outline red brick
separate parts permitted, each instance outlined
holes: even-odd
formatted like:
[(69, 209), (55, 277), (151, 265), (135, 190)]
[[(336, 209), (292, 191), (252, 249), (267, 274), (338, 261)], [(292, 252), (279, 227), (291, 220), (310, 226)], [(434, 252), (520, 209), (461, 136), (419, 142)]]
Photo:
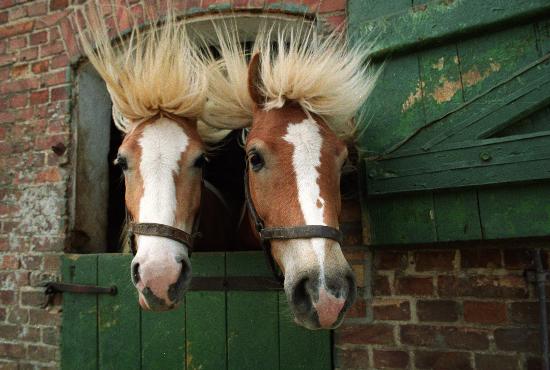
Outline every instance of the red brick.
[(497, 324), (505, 322), (507, 318), (506, 315), (506, 308), (504, 303), (497, 302), (464, 301), (464, 320), (468, 322), (486, 324)]
[(448, 297), (467, 296), (485, 298), (524, 298), (528, 297), (528, 289), (526, 281), (523, 277), (518, 275), (496, 276), (491, 276), (478, 275), (466, 277), (444, 276), (438, 276), (438, 288), (440, 296)]
[(48, 327), (50, 328), (42, 328), (41, 333), (42, 331), (42, 342), (49, 345), (59, 345), (59, 330), (56, 328)]
[(409, 356), (407, 352), (391, 350), (379, 350), (375, 349), (373, 352), (374, 366), (378, 368), (386, 368), (403, 369), (408, 368), (409, 364)]
[(346, 19), (345, 15), (334, 15), (325, 18), (326, 23), (328, 23), (333, 30), (335, 30), (342, 31), (346, 26)]
[(34, 25), (34, 21), (24, 21), (26, 22), (21, 22), (11, 25), (4, 26), (0, 27), (0, 39), (4, 39), (13, 36), (29, 32), (33, 29)]
[(440, 329), (444, 337), (445, 342), (448, 348), (468, 350), (487, 350), (489, 346), (488, 332), (484, 330), (469, 328), (463, 328), (445, 327)]
[(60, 56), (56, 56), (51, 59), (51, 63), (50, 65), (52, 69), (55, 69), (65, 67), (69, 65), (69, 58), (65, 55), (58, 55)]
[(448, 271), (453, 269), (453, 264), (455, 256), (455, 250), (445, 250), (443, 251), (423, 251), (415, 252), (414, 257), (416, 271)]
[(11, 290), (0, 290), (0, 305), (11, 305), (15, 303), (15, 292)]
[(0, 8), (3, 9), (8, 8), (14, 5), (15, 5), (15, 0), (0, 0)]
[(346, 314), (346, 318), (364, 318), (366, 315), (366, 303), (364, 299), (360, 297), (358, 297), (354, 303), (350, 308)]
[(402, 277), (396, 279), (396, 294), (403, 295), (415, 295), (424, 296), (433, 295), (433, 279), (430, 277)]
[(20, 52), (19, 56), (19, 60), (22, 61), (28, 61), (37, 59), (38, 55), (38, 47), (30, 47), (32, 48), (28, 48)]
[(1, 259), (0, 268), (4, 270), (15, 270), (19, 268), (19, 259), (14, 255), (3, 255)]
[(410, 305), (408, 301), (400, 300), (388, 300), (383, 299), (374, 301), (372, 307), (375, 320), (410, 320)]
[(476, 354), (475, 356), (476, 370), (519, 370), (518, 357), (516, 356), (497, 355), (485, 354)]
[(19, 326), (18, 325), (0, 324), (0, 339), (9, 340), (7, 341), (12, 341), (18, 338), (21, 332), (21, 330)]
[(530, 252), (530, 250), (526, 249), (504, 249), (503, 252), (504, 266), (505, 264), (506, 269), (514, 269), (523, 270), (532, 267), (532, 258)]
[(23, 107), (27, 105), (27, 94), (19, 94), (21, 95), (16, 95), (11, 97), (9, 101), (9, 104), (11, 108), (18, 108)]
[(48, 35), (47, 31), (41, 31), (30, 35), (30, 44), (32, 45), (36, 45), (41, 44), (47, 42), (48, 36)]
[(49, 362), (55, 360), (56, 356), (57, 348), (53, 346), (49, 346), (29, 345), (27, 349), (28, 357), (29, 359), (39, 361), (45, 362)]
[(394, 344), (393, 326), (384, 324), (358, 324), (356, 325), (345, 325), (341, 327), (336, 331), (337, 335), (337, 344)]
[(439, 300), (418, 300), (417, 303), (417, 314), (420, 321), (450, 322), (458, 321), (458, 303), (453, 301)]
[(69, 1), (67, 0), (50, 0), (50, 10), (56, 10), (63, 9), (67, 7), (68, 7)]
[(42, 256), (34, 255), (26, 255), (21, 258), (21, 263), (23, 268), (29, 270), (39, 270), (42, 264), (43, 258)]
[(526, 368), (528, 370), (539, 370), (543, 369), (543, 367), (542, 362), (540, 357), (531, 357), (527, 359)]
[(326, 12), (345, 11), (346, 9), (346, 5), (347, 1), (345, 0), (323, 0), (325, 1), (320, 1), (320, 3), (319, 12), (322, 13)]
[(60, 23), (62, 31), (64, 36), (64, 40), (69, 56), (74, 57), (79, 56), (80, 52), (75, 36), (77, 33), (73, 28), (69, 20), (64, 18)]
[(374, 279), (373, 284), (373, 292), (374, 296), (389, 296), (391, 295), (391, 291), (389, 279), (387, 276), (378, 276)]
[(27, 309), (19, 308), (20, 307), (15, 307), (8, 311), (7, 321), (8, 323), (19, 324), (24, 324), (28, 322), (29, 320), (29, 313)]
[(42, 305), (45, 301), (45, 295), (43, 290), (38, 290), (40, 291), (22, 291), (21, 294), (21, 305), (26, 306), (33, 306), (38, 307)]
[(41, 90), (39, 91), (35, 91), (31, 93), (30, 98), (31, 105), (35, 105), (42, 104), (48, 102), (49, 98), (49, 91), (47, 90)]
[(40, 48), (40, 57), (42, 58), (47, 57), (52, 55), (56, 55), (62, 53), (65, 49), (63, 44), (60, 40), (46, 45), (42, 45)]
[(48, 70), (48, 66), (49, 62), (46, 60), (42, 61), (40, 61), (32, 64), (31, 67), (31, 71), (36, 74), (39, 74)]
[(59, 87), (57, 88), (52, 88), (51, 91), (51, 100), (54, 101), (60, 100), (64, 100), (69, 98), (68, 87)]
[(442, 370), (471, 370), (472, 368), (470, 360), (470, 354), (461, 352), (438, 352), (418, 351), (415, 356), (415, 366), (419, 369)]
[(0, 12), (0, 24), (4, 24), (8, 22), (9, 14), (9, 12), (5, 11), (4, 12)]
[[(528, 324), (535, 325), (539, 323), (540, 316), (539, 311), (539, 302), (514, 302), (509, 305), (510, 321), (517, 324)], [(547, 309), (549, 318), (550, 316), (550, 304), (548, 304)]]
[(49, 326), (56, 325), (60, 322), (59, 315), (40, 308), (30, 308), (29, 311), (29, 323), (32, 325), (47, 325)]
[(42, 85), (45, 86), (50, 86), (59, 85), (67, 82), (66, 72), (63, 69), (62, 71), (54, 72), (42, 75)]
[(13, 38), (9, 40), (8, 47), (13, 50), (16, 50), (24, 48), (27, 44), (27, 39), (24, 35), (23, 37)]
[(0, 343), (0, 353), (2, 353), (2, 357), (8, 359), (21, 359), (25, 357), (25, 348), (24, 344), (16, 344), (4, 343)]
[(539, 335), (536, 329), (516, 328), (497, 328), (494, 333), (495, 342), (497, 347), (499, 350), (508, 351), (529, 352), (538, 353), (540, 349)]
[(402, 325), (400, 328), (400, 332), (401, 342), (404, 344), (417, 346), (432, 347), (437, 346), (441, 342), (442, 338), (441, 334), (437, 327), (430, 326), (408, 325)]
[(405, 269), (407, 266), (407, 258), (408, 260), (407, 252), (403, 252), (397, 251), (398, 252), (388, 251), (375, 251), (374, 256), (374, 265), (377, 270), (392, 270), (392, 271)]
[(10, 21), (14, 21), (22, 18), (27, 16), (27, 11), (26, 7), (18, 7), (11, 9), (9, 12), (9, 19)]
[(472, 249), (465, 249), (461, 250), (461, 264), (462, 268), (499, 268), (502, 266), (501, 255), (501, 251), (498, 249), (470, 248)]
[(346, 348), (338, 350), (338, 367), (341, 369), (369, 369), (369, 355), (367, 349), (355, 348)]
[(27, 8), (27, 12), (30, 17), (41, 15), (43, 15), (47, 13), (47, 6), (46, 1), (35, 1)]

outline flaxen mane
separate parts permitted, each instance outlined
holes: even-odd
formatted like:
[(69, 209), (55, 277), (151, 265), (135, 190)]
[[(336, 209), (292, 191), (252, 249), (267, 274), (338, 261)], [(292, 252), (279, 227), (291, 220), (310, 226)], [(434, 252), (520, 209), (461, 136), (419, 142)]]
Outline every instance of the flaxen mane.
[[(191, 41), (182, 22), (177, 22), (170, 6), (163, 23), (151, 17), (148, 27), (141, 31), (138, 22), (132, 20), (130, 34), (123, 38), (118, 28), (116, 40), (112, 42), (101, 5), (83, 7), (83, 13), (87, 27), (87, 31), (79, 30), (81, 44), (88, 58), (105, 82), (113, 103), (113, 116), (118, 129), (127, 133), (134, 127), (135, 123), (154, 116), (163, 111), (182, 117), (198, 118), (203, 112), (208, 90), (207, 63), (201, 56), (198, 47)], [(202, 127), (201, 132), (206, 140), (215, 136), (220, 131)]]
[[(353, 117), (368, 97), (378, 76), (369, 68), (368, 57), (369, 48), (362, 44), (351, 47), (337, 31), (324, 37), (311, 28), (304, 32), (289, 29), (260, 32), (256, 38), (253, 53), (260, 53), (260, 66), (259, 87), (265, 99), (264, 109), (268, 110), (281, 107), (288, 101), (296, 101), (308, 112), (321, 116), (336, 134), (343, 137), (352, 136), (354, 132)], [(219, 128), (238, 128), (251, 126), (253, 102), (248, 93), (247, 80), (247, 60), (251, 57), (244, 54), (235, 31), (219, 30), (221, 60), (210, 66), (209, 76), (210, 80), (207, 105), (203, 116), (206, 123)]]

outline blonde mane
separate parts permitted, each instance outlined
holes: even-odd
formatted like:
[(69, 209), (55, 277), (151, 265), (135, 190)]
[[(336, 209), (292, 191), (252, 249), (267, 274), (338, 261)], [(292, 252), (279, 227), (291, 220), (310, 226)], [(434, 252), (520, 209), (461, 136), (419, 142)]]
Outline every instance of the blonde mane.
[[(253, 53), (260, 53), (259, 87), (265, 102), (263, 106), (265, 110), (280, 108), (288, 101), (298, 102), (306, 112), (321, 116), (336, 134), (343, 137), (352, 136), (354, 132), (353, 117), (368, 97), (379, 74), (370, 70), (368, 60), (369, 48), (363, 43), (359, 43), (352, 47), (344, 40), (344, 36), (336, 31), (327, 36), (321, 35), (311, 27), (305, 31), (293, 29), (274, 29), (257, 33)], [(242, 49), (235, 31), (218, 32), (222, 59), (210, 66), (208, 100), (203, 117), (206, 123), (215, 127), (232, 129), (250, 126), (252, 121), (252, 111), (254, 104), (248, 92), (248, 57)]]
[[(88, 31), (79, 30), (81, 45), (89, 60), (105, 82), (113, 103), (113, 115), (115, 123), (120, 130), (127, 133), (139, 122), (154, 116), (163, 111), (186, 118), (198, 118), (203, 112), (208, 90), (207, 63), (201, 56), (199, 49), (190, 39), (183, 23), (177, 21), (172, 7), (168, 6), (166, 17), (161, 23), (158, 17), (146, 16), (147, 27), (143, 30), (135, 19), (131, 19), (131, 30), (128, 37), (122, 37), (120, 30), (116, 28), (117, 36), (113, 43), (100, 5), (95, 4), (82, 9)], [(214, 130), (202, 124), (200, 130), (204, 138), (218, 140), (220, 130)], [(125, 8), (126, 13), (131, 14), (129, 10)]]

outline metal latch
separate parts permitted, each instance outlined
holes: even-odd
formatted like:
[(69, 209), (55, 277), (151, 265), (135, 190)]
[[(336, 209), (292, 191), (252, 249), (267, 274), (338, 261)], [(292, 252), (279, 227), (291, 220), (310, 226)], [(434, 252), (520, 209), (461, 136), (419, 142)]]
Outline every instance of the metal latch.
[(55, 294), (66, 292), (72, 293), (83, 294), (104, 294), (117, 295), (117, 286), (103, 287), (99, 286), (69, 283), (52, 282), (48, 282), (44, 284), (45, 290), (45, 294), (47, 297), (46, 302), (42, 306), (42, 308), (45, 308), (51, 304), (52, 304)]

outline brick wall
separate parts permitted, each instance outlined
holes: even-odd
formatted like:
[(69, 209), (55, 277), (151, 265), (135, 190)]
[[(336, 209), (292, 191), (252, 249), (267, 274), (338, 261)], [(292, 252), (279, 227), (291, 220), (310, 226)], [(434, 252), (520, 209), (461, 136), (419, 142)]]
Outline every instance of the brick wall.
[[(499, 370), (526, 369), (533, 370), (541, 368), (540, 355), (537, 296), (533, 285), (526, 282), (524, 271), (533, 267), (530, 253), (535, 244), (507, 242), (495, 245), (487, 243), (434, 249), (376, 249), (363, 253), (370, 272), (366, 278), (368, 289), (363, 290), (363, 297), (356, 305), (343, 326), (336, 332), (336, 349), (338, 365), (343, 369), (456, 369)], [(548, 263), (548, 253), (543, 257)]]
[[(72, 171), (75, 164), (71, 162), (71, 105), (75, 98), (73, 68), (81, 56), (75, 38), (74, 7), (83, 1), (71, 0), (0, 0), (0, 292), (0, 369), (39, 369), (58, 368), (59, 358), (60, 307), (55, 305), (47, 310), (40, 308), (43, 298), (42, 282), (58, 277), (59, 256), (67, 245)], [(345, 0), (331, 0), (320, 3), (316, 0), (275, 1), (269, 0), (239, 0), (227, 1), (205, 0), (176, 1), (177, 6), (185, 5), (195, 14), (234, 8), (268, 8), (273, 11), (318, 11), (329, 25), (338, 26), (344, 21)], [(129, 1), (137, 14), (142, 11), (136, 1)], [(126, 23), (124, 12), (116, 15), (120, 23)]]

